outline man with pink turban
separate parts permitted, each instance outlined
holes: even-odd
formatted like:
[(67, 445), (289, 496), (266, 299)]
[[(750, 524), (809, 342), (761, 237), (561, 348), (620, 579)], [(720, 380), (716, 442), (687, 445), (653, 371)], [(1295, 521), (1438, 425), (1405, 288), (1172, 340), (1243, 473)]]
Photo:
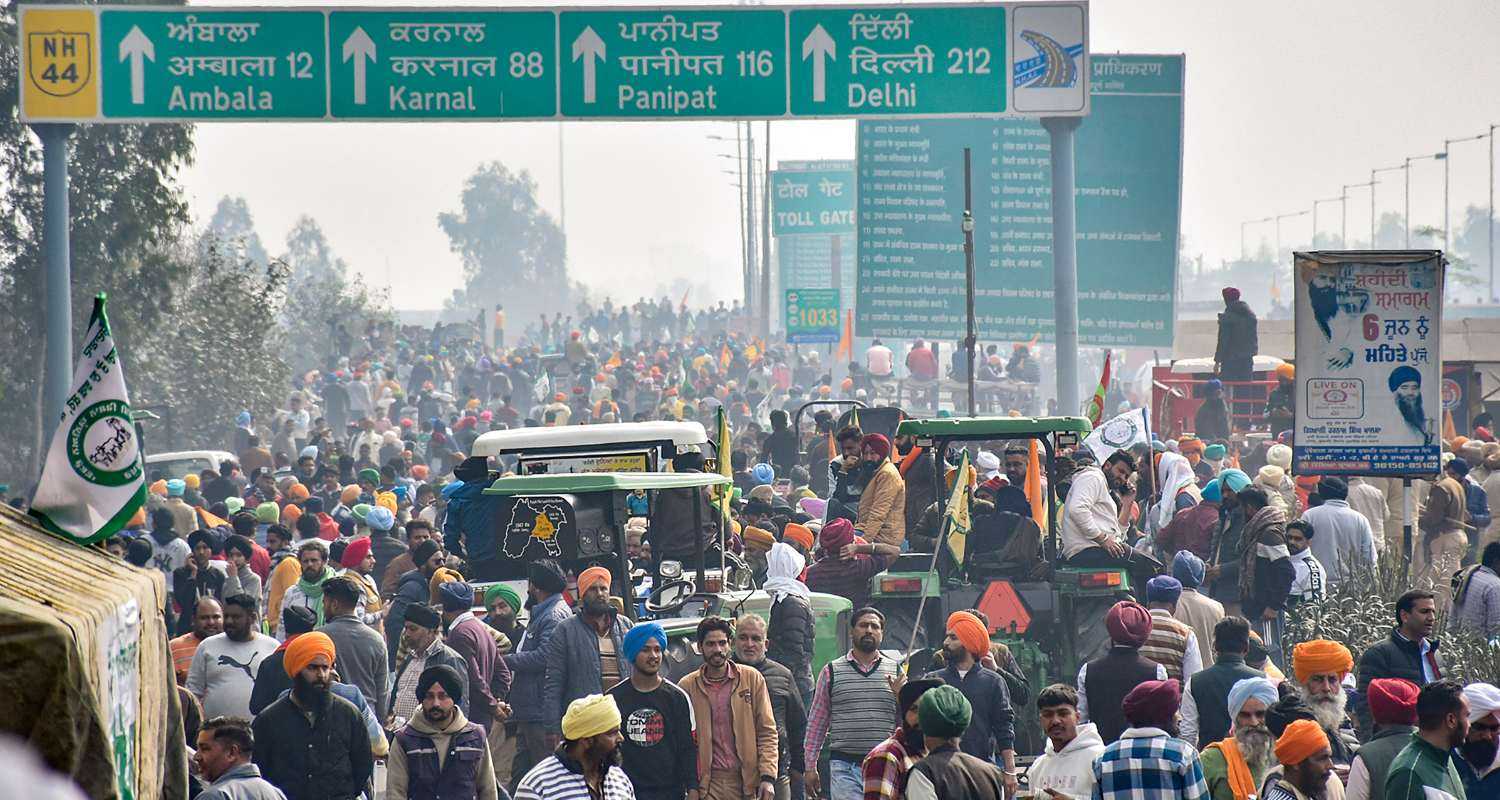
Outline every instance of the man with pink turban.
[(811, 591), (828, 593), (846, 597), (858, 608), (868, 604), (870, 579), (885, 568), (892, 549), (889, 545), (856, 543), (854, 526), (846, 519), (838, 518), (825, 523), (819, 535), (819, 559), (807, 569), (804, 582)]
[(1122, 705), (1125, 697), (1139, 685), (1151, 680), (1164, 681), (1168, 679), (1165, 667), (1142, 656), (1139, 651), (1150, 635), (1152, 628), (1151, 614), (1146, 608), (1132, 601), (1121, 601), (1111, 608), (1106, 617), (1106, 628), (1113, 643), (1110, 651), (1080, 668), (1076, 684), (1079, 696), (1078, 712), (1081, 720), (1095, 723), (1101, 737), (1106, 744), (1117, 740), (1129, 725)]

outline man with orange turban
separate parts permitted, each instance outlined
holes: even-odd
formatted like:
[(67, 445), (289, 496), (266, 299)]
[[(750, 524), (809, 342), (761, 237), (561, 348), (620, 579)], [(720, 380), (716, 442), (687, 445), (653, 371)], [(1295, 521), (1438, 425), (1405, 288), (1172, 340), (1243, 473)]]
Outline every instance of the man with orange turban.
[(311, 800), (315, 798), (356, 797), (363, 792), (373, 772), (374, 754), (362, 714), (353, 704), (331, 691), (336, 649), (331, 639), (320, 631), (298, 635), (283, 651), (283, 667), (294, 683), (290, 693), (270, 704), (254, 719), (255, 759), (263, 778), (282, 789), (289, 800)]
[(616, 684), (631, 677), (634, 662), (626, 657), (622, 639), (632, 624), (610, 601), (612, 575), (604, 566), (593, 566), (581, 572), (576, 581), (577, 613), (556, 626), (546, 649), (547, 661), (542, 689), (541, 712), (549, 749), (554, 749), (561, 736), (563, 715), (570, 703), (583, 697), (607, 692)]
[(1317, 722), (1303, 719), (1290, 723), (1276, 741), (1275, 754), (1284, 772), (1266, 794), (1266, 800), (1320, 800), (1325, 797), (1334, 762), (1329, 740)]
[(946, 633), (943, 644), (944, 669), (927, 674), (926, 678), (937, 679), (960, 690), (972, 706), (972, 719), (960, 742), (960, 751), (993, 764), (997, 752), (1003, 760), (1004, 779), (1008, 793), (1014, 794), (1018, 785), (1014, 765), (1014, 712), (1006, 683), (997, 671), (981, 667), (978, 662), (990, 652), (989, 628), (973, 611), (961, 610), (952, 613), (946, 620)]
[(1334, 763), (1348, 765), (1352, 760), (1357, 747), (1352, 740), (1345, 738), (1338, 732), (1345, 721), (1347, 698), (1342, 683), (1353, 667), (1352, 655), (1344, 645), (1330, 640), (1310, 640), (1297, 645), (1293, 650), (1293, 669), (1301, 696), (1318, 723), (1324, 730), (1333, 754)]

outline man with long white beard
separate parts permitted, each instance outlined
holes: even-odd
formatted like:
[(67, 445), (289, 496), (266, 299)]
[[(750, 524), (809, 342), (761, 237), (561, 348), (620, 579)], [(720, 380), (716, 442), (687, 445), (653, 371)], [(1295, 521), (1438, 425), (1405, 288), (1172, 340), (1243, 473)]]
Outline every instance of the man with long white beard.
[(1266, 710), (1279, 699), (1276, 686), (1266, 678), (1244, 678), (1233, 685), (1228, 696), (1228, 712), (1233, 722), (1229, 737), (1209, 744), (1200, 755), (1205, 780), (1213, 800), (1247, 800), (1254, 796), (1273, 763), (1274, 738), (1266, 724)]
[(1293, 651), (1293, 665), (1300, 695), (1326, 734), (1334, 763), (1341, 765), (1349, 765), (1357, 748), (1352, 732), (1346, 737), (1340, 730), (1347, 718), (1346, 709), (1347, 697), (1341, 684), (1353, 666), (1353, 659), (1348, 649), (1341, 644), (1328, 640), (1311, 640), (1297, 645)]

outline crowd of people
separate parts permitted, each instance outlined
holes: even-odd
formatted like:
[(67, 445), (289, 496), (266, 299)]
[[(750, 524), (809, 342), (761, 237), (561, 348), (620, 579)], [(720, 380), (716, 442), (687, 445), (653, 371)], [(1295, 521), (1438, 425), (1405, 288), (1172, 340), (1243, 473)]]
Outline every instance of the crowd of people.
[[(1286, 614), (1369, 572), (1383, 551), (1401, 546), (1387, 496), (1375, 481), (1292, 475), (1290, 447), (1274, 440), (1253, 449), (1222, 436), (1186, 436), (1096, 457), (1087, 446), (1061, 453), (1056, 470), (1043, 475), (1028, 441), (995, 441), (973, 449), (971, 550), (994, 555), (1016, 577), (1047, 574), (1046, 515), (1057, 517), (1060, 562), (1122, 567), (1138, 578), (1136, 595), (1108, 611), (1109, 650), (1084, 664), (1073, 681), (1037, 688), (977, 609), (951, 613), (931, 672), (913, 675), (885, 649), (886, 614), (870, 596), (871, 579), (903, 552), (932, 552), (944, 533), (941, 465), (911, 437), (889, 437), (819, 410), (807, 435), (791, 427), (792, 413), (811, 399), (858, 399), (895, 370), (895, 354), (877, 341), (837, 384), (816, 353), (742, 334), (737, 308), (693, 312), (643, 301), (625, 309), (606, 304), (531, 323), (509, 348), (501, 311), (488, 338), (376, 327), (341, 339), (327, 368), (303, 374), (271, 420), (239, 412), (225, 438), (235, 458), (190, 475), (151, 474), (147, 506), (107, 548), (136, 565), (162, 570), (169, 592), (165, 608), (199, 796), (209, 798), (745, 798), (1039, 798), (1274, 797), (1278, 800), (1500, 796), (1495, 772), (1500, 688), (1451, 681), (1435, 634), (1438, 615), (1488, 636), (1500, 635), (1500, 543), (1494, 543), (1484, 484), (1500, 481), (1500, 445), (1480, 426), (1474, 441), (1452, 440), (1443, 476), (1422, 483), (1415, 589), (1399, 599), (1389, 638), (1357, 656), (1335, 641), (1311, 640), (1283, 653)], [(769, 614), (700, 620), (693, 639), (702, 666), (675, 683), (666, 673), (667, 634), (657, 622), (630, 623), (606, 568), (571, 574), (549, 559), (529, 563), (525, 587), (473, 585), (472, 492), (515, 464), (467, 458), (484, 431), (645, 420), (698, 420), (711, 430), (722, 408), (733, 437), (723, 449), (734, 482), (726, 542), (772, 599)], [(666, 492), (632, 498), (631, 556), (652, 565), (697, 551), (708, 533), (692, 522), (721, 512), (705, 498)], [(813, 592), (849, 599), (848, 651), (815, 671)], [(1023, 345), (975, 362), (1021, 381), (1036, 369)], [(1031, 714), (1047, 739), (1041, 752), (1018, 752), (1016, 729)], [(937, 372), (936, 353), (918, 341), (905, 357), (908, 370)], [(674, 471), (711, 470), (702, 453), (681, 452)], [(1047, 480), (1056, 480), (1057, 508), (1045, 507)]]

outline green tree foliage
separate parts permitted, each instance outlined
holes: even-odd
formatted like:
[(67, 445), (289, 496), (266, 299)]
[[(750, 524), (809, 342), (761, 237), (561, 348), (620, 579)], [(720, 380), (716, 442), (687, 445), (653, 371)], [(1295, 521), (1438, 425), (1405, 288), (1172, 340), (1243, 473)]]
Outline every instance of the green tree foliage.
[(287, 252), (281, 259), (291, 271), (284, 312), (287, 358), (298, 375), (312, 369), (330, 370), (335, 368), (342, 344), (360, 336), (371, 323), (394, 321), (387, 291), (369, 288), (359, 275), (349, 278), (346, 263), (337, 256), (315, 219), (303, 214), (286, 237)]
[(259, 419), (269, 419), (285, 397), (291, 373), (281, 354), (285, 351), (280, 312), (286, 300), (287, 268), (279, 262), (263, 264), (232, 258), (233, 249), (211, 233), (189, 237), (151, 255), (154, 260), (177, 276), (168, 311), (170, 330), (121, 338), (120, 347), (126, 358), (126, 374), (134, 405), (170, 409), (175, 439), (164, 439), (164, 432), (148, 431), (148, 447), (155, 450), (190, 448), (222, 449), (231, 440), (233, 418), (240, 409), (248, 409)]
[(438, 224), (450, 240), (450, 249), (462, 258), (464, 285), (449, 301), (449, 309), (469, 317), (474, 309), (503, 303), (513, 319), (530, 319), (543, 308), (569, 308), (570, 287), (565, 264), (565, 244), (561, 230), (536, 199), (537, 184), (527, 172), (514, 173), (497, 161), (481, 165), (464, 183), (458, 211), (438, 214)]
[(255, 229), (253, 219), (246, 200), (242, 197), (223, 196), (207, 226), (207, 232), (213, 235), (221, 245), (229, 249), (234, 260), (246, 261), (264, 266), (269, 264), (271, 260)]
[[(188, 218), (187, 204), (174, 178), (193, 159), (190, 125), (84, 125), (72, 130), (71, 221), (73, 331), (83, 330), (95, 292), (109, 292), (111, 320), (123, 343), (143, 332), (170, 330), (169, 302), (177, 276), (172, 267), (151, 255), (172, 243)], [(0, 360), (0, 440), (8, 443), (0, 452), (0, 474), (25, 479), (38, 472), (41, 448), (41, 381), (44, 353), (44, 248), (42, 240), (42, 152), (39, 139), (17, 117), (19, 61), (16, 38), (16, 4), (0, 7), (0, 22), (9, 33), (0, 37), (0, 104), (11, 110), (0, 118), (0, 308), (0, 345), (8, 357)]]
[(344, 280), (348, 268), (343, 260), (337, 257), (320, 226), (312, 217), (304, 214), (298, 218), (286, 238), (286, 250), (281, 259), (291, 271), (291, 281), (296, 284), (306, 281)]

